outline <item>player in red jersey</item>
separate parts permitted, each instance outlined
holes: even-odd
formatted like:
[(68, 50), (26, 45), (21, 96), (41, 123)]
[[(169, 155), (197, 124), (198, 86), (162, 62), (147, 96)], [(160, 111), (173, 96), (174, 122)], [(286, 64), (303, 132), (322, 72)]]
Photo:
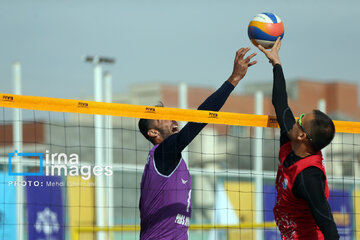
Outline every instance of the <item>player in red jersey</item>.
[(333, 139), (335, 132), (335, 128), (331, 119), (325, 114), (318, 110), (313, 110), (312, 112), (300, 115), (298, 121), (296, 121), (288, 104), (285, 80), (282, 69), (278, 53), (280, 49), (281, 43), (280, 38), (278, 38), (271, 50), (265, 50), (262, 46), (258, 46), (259, 50), (263, 52), (273, 66), (274, 81), (273, 85), (272, 102), (274, 106), (281, 132), (280, 141), (279, 163), (276, 182), (277, 198), (276, 204), (274, 208), (274, 217), (281, 234), (282, 239), (286, 240), (295, 239), (317, 240), (320, 239), (339, 239), (338, 233), (328, 201), (329, 192), (322, 155), (320, 150), (329, 144)]

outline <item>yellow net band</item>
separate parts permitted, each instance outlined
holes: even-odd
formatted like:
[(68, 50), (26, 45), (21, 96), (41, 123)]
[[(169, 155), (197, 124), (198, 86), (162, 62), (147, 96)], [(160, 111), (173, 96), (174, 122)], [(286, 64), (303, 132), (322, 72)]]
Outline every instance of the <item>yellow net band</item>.
[[(90, 101), (42, 97), (6, 94), (0, 93), (0, 106), (8, 108), (19, 108), (24, 109), (45, 111), (64, 112), (86, 114), (109, 115), (123, 117), (172, 120), (180, 121), (208, 123), (233, 125), (257, 127), (279, 127), (275, 116), (247, 114), (194, 110), (171, 108), (136, 105), (113, 103), (109, 103)], [(335, 121), (336, 132), (353, 133), (360, 133), (360, 122), (340, 121)]]

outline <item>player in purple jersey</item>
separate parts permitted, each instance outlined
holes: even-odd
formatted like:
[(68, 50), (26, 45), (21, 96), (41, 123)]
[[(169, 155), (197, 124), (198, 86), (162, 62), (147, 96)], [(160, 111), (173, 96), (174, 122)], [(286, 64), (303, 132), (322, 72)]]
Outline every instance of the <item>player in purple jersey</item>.
[[(149, 153), (148, 158), (143, 174), (141, 184), (141, 194), (139, 206), (141, 221), (141, 225), (140, 240), (184, 240), (188, 239), (187, 231), (190, 223), (191, 211), (191, 178), (185, 162), (180, 155), (182, 151), (197, 135), (206, 125), (205, 123), (197, 123), (191, 122), (187, 123), (181, 131), (179, 131), (177, 122), (170, 120), (160, 120), (140, 119), (139, 124), (140, 131), (154, 146)], [(233, 71), (228, 80), (199, 106), (198, 110), (219, 111), (234, 88), (245, 75), (248, 68), (258, 61), (250, 61), (257, 53), (253, 53), (245, 58), (246, 53), (251, 49), (249, 47), (238, 50), (235, 57)]]

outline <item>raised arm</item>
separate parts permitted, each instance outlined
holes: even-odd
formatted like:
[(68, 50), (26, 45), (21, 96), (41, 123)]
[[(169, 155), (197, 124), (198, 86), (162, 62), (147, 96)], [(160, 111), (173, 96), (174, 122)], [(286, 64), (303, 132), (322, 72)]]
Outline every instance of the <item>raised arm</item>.
[[(202, 123), (188, 122), (180, 132), (170, 136), (159, 145), (155, 152), (155, 163), (157, 168), (160, 173), (167, 176), (176, 168), (181, 158), (181, 152), (199, 133), (206, 125), (206, 123)], [(223, 83), (221, 87), (207, 98), (197, 109), (200, 110), (219, 111), (235, 87), (245, 75), (248, 68), (256, 63), (256, 61), (250, 61), (257, 53), (254, 53), (245, 58), (244, 57), (246, 53), (251, 49), (249, 48), (242, 48), (236, 52), (233, 71), (228, 80)]]
[(280, 37), (278, 38), (273, 47), (269, 50), (267, 50), (260, 45), (258, 46), (259, 50), (263, 52), (273, 66), (273, 76), (274, 78), (273, 83), (272, 102), (274, 106), (277, 118), (281, 131), (281, 137), (280, 139), (281, 145), (289, 141), (287, 134), (292, 128), (295, 123), (295, 119), (291, 110), (288, 104), (288, 98), (286, 90), (286, 84), (280, 60), (278, 53), (280, 49), (281, 45)]

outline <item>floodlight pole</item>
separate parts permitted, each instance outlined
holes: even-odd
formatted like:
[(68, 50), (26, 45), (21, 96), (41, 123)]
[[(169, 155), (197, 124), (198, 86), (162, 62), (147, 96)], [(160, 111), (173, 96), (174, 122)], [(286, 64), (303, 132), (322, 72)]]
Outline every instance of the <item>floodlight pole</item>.
[[(85, 57), (85, 62), (93, 63), (94, 67), (94, 100), (97, 102), (102, 102), (103, 100), (102, 70), (101, 63), (106, 63), (111, 64), (116, 61), (112, 58), (92, 56)], [(96, 223), (97, 227), (106, 227), (106, 221), (104, 209), (106, 208), (105, 203), (105, 191), (104, 176), (100, 175), (95, 177), (95, 182), (96, 218)], [(94, 115), (95, 139), (95, 165), (103, 167), (105, 162), (104, 159), (105, 156), (104, 151), (104, 130), (103, 119), (102, 115)], [(97, 240), (105, 240), (107, 235), (103, 232), (97, 232)]]
[[(22, 187), (16, 187), (16, 199), (17, 205), (16, 203), (17, 213), (17, 240), (23, 240), (24, 238), (24, 205), (23, 207), (24, 201), (24, 192)], [(20, 108), (15, 108), (13, 112), (13, 138), (14, 150), (17, 150), (19, 153), (22, 152), (22, 112)], [(14, 94), (21, 95), (21, 66), (20, 62), (15, 62), (13, 65), (13, 76), (14, 90)], [(15, 163), (16, 172), (21, 173), (23, 172), (23, 167), (18, 157), (15, 159), (19, 160)], [(16, 179), (17, 182), (23, 182), (23, 176), (17, 176)]]
[[(263, 134), (263, 129), (260, 127), (255, 127), (255, 143), (253, 156), (255, 157), (255, 215), (255, 221), (258, 225), (263, 223), (263, 178), (262, 174), (263, 170), (263, 146), (262, 142)], [(263, 94), (260, 90), (255, 93), (255, 115), (263, 115)], [(256, 240), (263, 240), (263, 230), (259, 228), (256, 232)]]

